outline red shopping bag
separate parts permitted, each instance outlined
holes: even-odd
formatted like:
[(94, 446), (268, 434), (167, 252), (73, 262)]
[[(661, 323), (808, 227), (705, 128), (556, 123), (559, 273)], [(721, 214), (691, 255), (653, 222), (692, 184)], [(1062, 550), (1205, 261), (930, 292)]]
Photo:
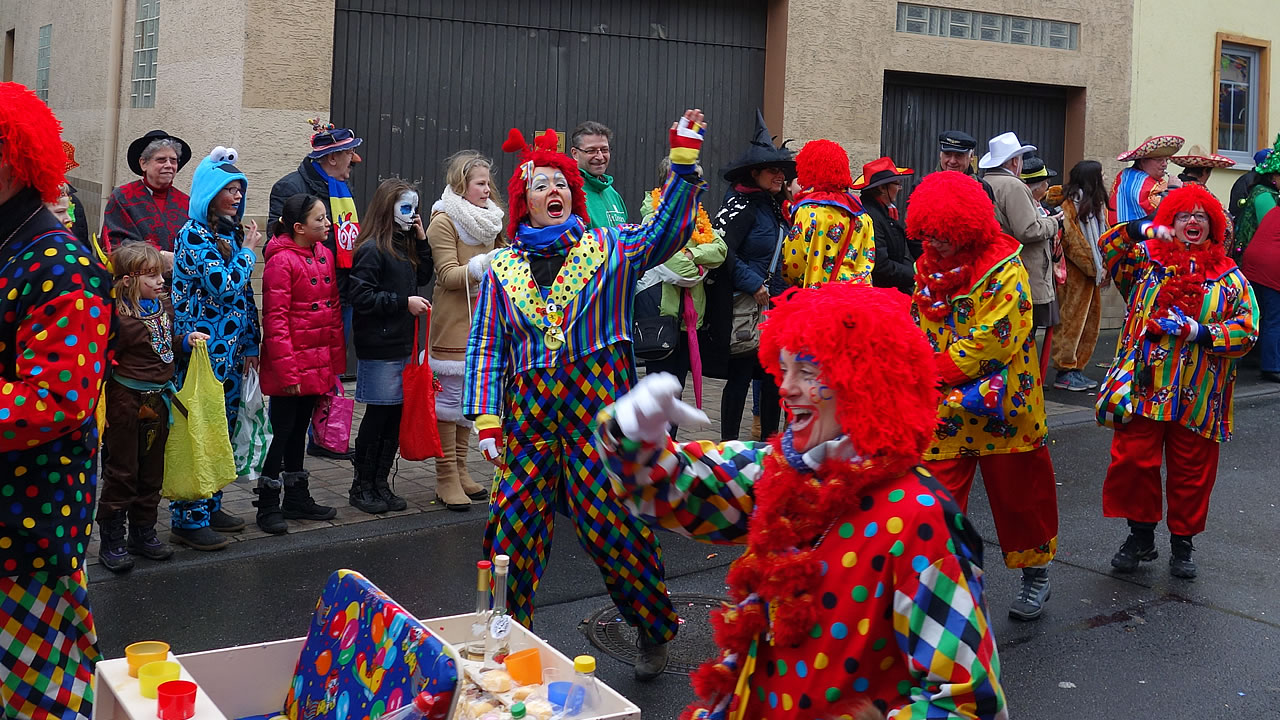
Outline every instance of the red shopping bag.
[[(435, 378), (428, 361), (426, 351), (419, 353), (419, 342), (422, 320), (415, 322), (414, 350), (403, 372), (403, 389), (404, 403), (400, 428), (400, 455), (406, 460), (421, 460), (444, 457), (438, 430), (435, 403)], [(425, 326), (429, 334), (431, 309), (427, 309)]]

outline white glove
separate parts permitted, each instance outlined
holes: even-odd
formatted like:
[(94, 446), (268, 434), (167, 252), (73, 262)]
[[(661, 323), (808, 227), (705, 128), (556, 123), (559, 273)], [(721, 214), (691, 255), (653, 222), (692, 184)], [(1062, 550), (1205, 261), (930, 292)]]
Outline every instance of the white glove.
[(682, 390), (680, 383), (672, 374), (658, 373), (645, 376), (633, 389), (617, 401), (614, 407), (614, 415), (622, 434), (631, 439), (650, 444), (659, 444), (664, 440), (671, 425), (702, 425), (710, 422), (705, 413), (685, 403), (680, 399)]
[(496, 465), (500, 464), (501, 456), (498, 448), (496, 439), (491, 437), (487, 437), (479, 440), (478, 447), (483, 457), (491, 463)]

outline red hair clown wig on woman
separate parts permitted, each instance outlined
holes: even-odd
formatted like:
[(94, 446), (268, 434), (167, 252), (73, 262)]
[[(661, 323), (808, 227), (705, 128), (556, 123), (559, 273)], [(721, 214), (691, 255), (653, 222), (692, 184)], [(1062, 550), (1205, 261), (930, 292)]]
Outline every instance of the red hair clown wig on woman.
[(825, 139), (818, 139), (806, 143), (796, 156), (796, 164), (797, 178), (802, 188), (834, 192), (846, 192), (853, 183), (847, 152), (838, 143)]
[(1220, 203), (1204, 186), (1192, 183), (1184, 185), (1180, 188), (1170, 191), (1159, 204), (1154, 220), (1156, 224), (1173, 227), (1177, 215), (1183, 213), (1192, 213), (1198, 206), (1208, 215), (1210, 224), (1208, 240), (1200, 247), (1207, 251), (1214, 247), (1221, 253), (1224, 243), (1227, 223), (1225, 214)]
[(780, 353), (784, 350), (815, 356), (822, 381), (833, 390), (840, 427), (860, 456), (905, 471), (916, 464), (932, 441), (940, 398), (932, 348), (910, 317), (908, 299), (896, 290), (843, 283), (828, 283), (816, 288), (789, 290), (781, 296), (761, 327), (760, 360), (764, 367), (781, 383)]
[[(996, 219), (992, 203), (977, 180), (958, 172), (943, 171), (928, 174), (913, 191), (910, 199), (911, 208), (907, 221), (907, 235), (922, 244), (922, 254), (916, 263), (916, 292), (913, 298), (922, 313), (936, 322), (949, 314), (951, 297), (970, 288), (977, 272), (979, 278), (1005, 250), (1004, 246), (1015, 241), (1000, 242), (1002, 231)], [(945, 258), (931, 245), (930, 240), (946, 241), (955, 251)]]
[(0, 155), (3, 163), (11, 168), (12, 179), (22, 186), (36, 188), (44, 202), (55, 202), (61, 195), (67, 161), (60, 135), (62, 127), (50, 108), (33, 92), (19, 83), (0, 83)]
[(507, 236), (514, 241), (520, 224), (528, 220), (529, 214), (526, 195), (536, 167), (553, 167), (563, 173), (570, 187), (572, 200), (572, 212), (582, 219), (584, 223), (589, 223), (582, 177), (577, 163), (567, 155), (556, 151), (558, 136), (551, 128), (535, 138), (534, 147), (529, 147), (519, 129), (512, 128), (501, 148), (506, 152), (519, 152), (519, 161), (509, 181), (507, 190), (509, 202)]

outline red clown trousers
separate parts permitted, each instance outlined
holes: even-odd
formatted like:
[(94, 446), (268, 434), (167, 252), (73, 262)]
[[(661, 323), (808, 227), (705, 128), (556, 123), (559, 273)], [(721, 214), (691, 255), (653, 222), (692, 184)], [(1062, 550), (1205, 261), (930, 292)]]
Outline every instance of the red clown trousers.
[(1196, 535), (1205, 529), (1210, 495), (1216, 480), (1220, 444), (1202, 436), (1173, 421), (1158, 421), (1135, 415), (1128, 424), (1115, 428), (1111, 449), (1111, 461), (1103, 486), (1103, 513), (1105, 517), (1125, 518), (1136, 522), (1157, 523), (1162, 519), (1161, 466), (1163, 457), (1166, 468), (1165, 493), (1167, 497), (1169, 531), (1176, 535)]
[(923, 464), (935, 478), (949, 490), (962, 510), (967, 513), (967, 505), (976, 470), (980, 468), (1006, 566), (1013, 569), (1046, 565), (1056, 553), (1058, 522), (1055, 476), (1048, 448), (1042, 446), (1034, 451), (930, 461)]

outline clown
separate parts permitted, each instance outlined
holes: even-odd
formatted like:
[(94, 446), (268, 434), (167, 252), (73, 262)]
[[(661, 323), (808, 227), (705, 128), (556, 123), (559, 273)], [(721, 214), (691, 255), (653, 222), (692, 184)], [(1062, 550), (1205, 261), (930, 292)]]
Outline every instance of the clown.
[(702, 112), (690, 109), (670, 128), (671, 170), (654, 215), (643, 224), (588, 230), (580, 170), (571, 158), (554, 151), (556, 136), (550, 130), (530, 149), (513, 129), (503, 150), (523, 152), (508, 186), (510, 247), (497, 252), (482, 282), (467, 346), (463, 411), (476, 425), (481, 453), (498, 467), (485, 542), (485, 555), (510, 554), (509, 604), (516, 620), (527, 626), (533, 621), (533, 599), (550, 549), (553, 515), (558, 507), (574, 522), (580, 542), (599, 567), (613, 601), (626, 621), (638, 630), (641, 655), (634, 672), (641, 681), (658, 677), (667, 663), (667, 644), (677, 633), (679, 619), (668, 598), (660, 547), (650, 529), (627, 514), (610, 490), (600, 459), (591, 442), (595, 415), (629, 388), (636, 377), (631, 352), (631, 303), (639, 277), (684, 247), (694, 228), (698, 201), (704, 185), (695, 167), (703, 138)]
[(1058, 518), (1053, 467), (1045, 441), (1047, 432), (1042, 383), (1032, 327), (1032, 306), (1028, 276), (1020, 259), (1020, 243), (1000, 231), (990, 201), (979, 186), (960, 173), (942, 172), (927, 175), (912, 195), (914, 209), (908, 219), (908, 234), (924, 246), (918, 263), (912, 313), (935, 349), (944, 398), (937, 410), (939, 428), (924, 457), (928, 468), (965, 509), (977, 468), (981, 468), (1006, 567), (1022, 570), (1022, 585), (1008, 613), (1018, 620), (1037, 620), (1050, 593), (1047, 567), (1056, 552)]
[(797, 178), (802, 189), (794, 199), (791, 211), (793, 222), (782, 250), (781, 274), (790, 286), (811, 287), (833, 280), (869, 284), (875, 261), (875, 245), (872, 221), (850, 189), (853, 184), (847, 154), (841, 146), (833, 141), (821, 139), (808, 142), (796, 156)]
[(704, 442), (676, 443), (665, 434), (670, 425), (706, 421), (706, 416), (681, 402), (678, 383), (668, 375), (649, 375), (600, 417), (598, 441), (617, 491), (637, 517), (701, 542), (747, 545), (726, 578), (733, 604), (711, 618), (722, 656), (705, 664), (692, 680), (700, 699), (684, 717), (711, 720), (752, 720), (763, 717), (826, 718), (847, 715), (860, 703), (896, 717), (1005, 718), (1008, 712), (998, 676), (999, 664), (983, 598), (982, 542), (948, 492), (918, 462), (933, 436), (938, 397), (932, 349), (908, 318), (908, 299), (895, 289), (877, 289), (849, 283), (830, 283), (818, 288), (786, 291), (763, 323), (760, 356), (779, 384), (790, 426), (768, 443), (729, 441), (717, 446)]
[(1251, 349), (1257, 338), (1258, 309), (1246, 278), (1224, 251), (1225, 216), (1220, 203), (1202, 186), (1189, 184), (1166, 195), (1152, 222), (1136, 221), (1115, 227), (1098, 240), (1104, 266), (1127, 302), (1127, 313), (1112, 368), (1102, 386), (1097, 403), (1099, 422), (1114, 428), (1110, 463), (1103, 489), (1103, 516), (1126, 518), (1131, 532), (1111, 562), (1116, 571), (1133, 572), (1141, 562), (1157, 559), (1153, 532), (1162, 515), (1160, 458), (1167, 457), (1168, 526), (1171, 533), (1170, 573), (1176, 577), (1195, 578), (1192, 537), (1205, 530), (1210, 495), (1216, 478), (1220, 443), (1231, 437), (1236, 361)]

